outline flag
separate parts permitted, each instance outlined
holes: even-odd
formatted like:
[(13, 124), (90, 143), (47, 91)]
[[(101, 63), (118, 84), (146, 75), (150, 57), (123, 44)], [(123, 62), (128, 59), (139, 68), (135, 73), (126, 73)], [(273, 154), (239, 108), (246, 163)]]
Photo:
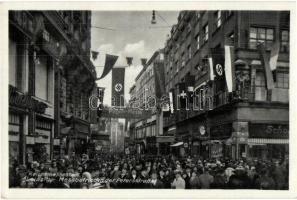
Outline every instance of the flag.
[(211, 49), (211, 55), (213, 63), (213, 70), (216, 77), (216, 78), (221, 79), (224, 77), (224, 54), (223, 49), (219, 48), (213, 48), (215, 49)]
[(126, 57), (128, 67), (129, 66), (133, 65), (132, 64), (133, 57)]
[(272, 47), (270, 54), (270, 59), (269, 61), (270, 67), (272, 71), (276, 69), (277, 65), (277, 62), (279, 54), (280, 47), (280, 43), (277, 39), (277, 41), (275, 41)]
[(99, 110), (102, 110), (103, 108), (104, 93), (105, 89), (104, 87), (97, 87), (98, 92), (99, 106)]
[(130, 121), (127, 119), (125, 119), (125, 130), (124, 128), (125, 132), (129, 131), (130, 125)]
[(112, 106), (117, 107), (123, 107), (124, 105), (124, 86), (125, 72), (125, 68), (115, 68), (113, 69), (112, 70)]
[(179, 90), (179, 100), (180, 106), (179, 108), (183, 110), (186, 109), (187, 105), (187, 101), (188, 99), (186, 91), (186, 84), (183, 82), (178, 84)]
[[(270, 67), (272, 71), (276, 69), (277, 65), (278, 55), (279, 57), (280, 45), (280, 36), (277, 34), (276, 33), (275, 41), (272, 46), (271, 48), (270, 57), (270, 62), (269, 60)], [(275, 30), (280, 33), (281, 33), (280, 28), (280, 12), (276, 12), (276, 25)]]
[(266, 51), (265, 47), (263, 43), (260, 43), (257, 47), (260, 54), (261, 60), (262, 60), (262, 64), (264, 65), (266, 80), (267, 89), (270, 90), (274, 88), (274, 84), (273, 77), (271, 69), (269, 62), (269, 58), (266, 52)]
[(213, 81), (215, 76), (213, 68), (213, 61), (212, 57), (208, 57), (208, 61), (209, 73), (209, 80)]
[(147, 59), (145, 58), (141, 58), (141, 62), (142, 66), (146, 66), (145, 65), (147, 61)]
[(234, 47), (232, 46), (225, 45), (225, 75), (228, 92), (231, 92), (235, 90), (235, 80), (234, 63)]
[(94, 60), (96, 60), (99, 54), (99, 52), (95, 51), (91, 51), (93, 61)]
[(175, 101), (175, 92), (173, 88), (171, 90), (170, 88), (169, 97), (169, 105), (171, 114), (175, 113), (174, 112), (174, 108), (176, 107), (175, 104), (176, 106)]
[(185, 78), (185, 82), (187, 91), (187, 95), (189, 99), (189, 102), (192, 103), (193, 103), (194, 91), (195, 80), (195, 76), (193, 75), (187, 74)]
[(118, 58), (118, 56), (117, 56), (106, 54), (105, 64), (103, 72), (100, 78), (97, 78), (97, 80), (99, 80), (105, 77), (110, 71), (114, 66), (114, 65), (116, 62)]
[(226, 80), (225, 79), (225, 68), (224, 63), (225, 65), (224, 49), (222, 48), (213, 48), (215, 49), (211, 49), (211, 54), (213, 67), (213, 71), (215, 75), (214, 81), (216, 86), (216, 88), (215, 86), (217, 92), (220, 91), (225, 91)]
[(160, 99), (165, 92), (165, 78), (164, 67), (164, 63), (160, 62), (155, 62), (153, 68), (154, 72), (155, 86), (155, 92), (156, 98)]

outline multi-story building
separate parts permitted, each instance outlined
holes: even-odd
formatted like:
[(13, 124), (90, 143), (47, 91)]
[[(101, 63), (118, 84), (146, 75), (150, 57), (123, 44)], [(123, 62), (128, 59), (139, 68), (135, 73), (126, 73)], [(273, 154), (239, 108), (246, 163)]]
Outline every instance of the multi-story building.
[(143, 110), (150, 110), (152, 114), (148, 117), (142, 119), (132, 120), (130, 127), (130, 138), (136, 145), (136, 151), (139, 153), (150, 153), (154, 154), (165, 153), (167, 149), (162, 147), (164, 143), (168, 143), (168, 145), (173, 142), (173, 137), (168, 137), (170, 136), (163, 137), (163, 117), (161, 112), (157, 108), (158, 99), (156, 97), (156, 88), (155, 71), (157, 67), (164, 68), (164, 55), (163, 50), (157, 50), (148, 61), (141, 72), (138, 75), (135, 80), (135, 85), (131, 87), (130, 92), (130, 96), (131, 100), (136, 102), (137, 106), (138, 107)]
[[(21, 163), (30, 162), (36, 159), (52, 159), (54, 152), (60, 153), (60, 139), (66, 138), (66, 134), (62, 138), (63, 133), (67, 134), (68, 142), (70, 138), (86, 138), (89, 133), (89, 126), (90, 122), (88, 104), (88, 97), (95, 83), (96, 73), (94, 68), (89, 58), (90, 46), (90, 12), (86, 11), (82, 12), (76, 11), (59, 12), (53, 11), (10, 11), (9, 16), (9, 86), (10, 90), (9, 107), (9, 132), (10, 154), (12, 158), (19, 160)], [(71, 130), (74, 134), (69, 134)]]
[[(256, 157), (261, 158), (280, 158), (288, 155), (289, 133), (289, 100), (288, 96), (289, 88), (289, 35), (290, 13), (285, 11), (218, 11), (181, 11), (178, 17), (178, 23), (172, 27), (170, 38), (166, 41), (165, 52), (165, 69), (166, 93), (173, 91), (175, 95), (182, 93), (181, 82), (194, 87), (196, 101), (190, 102), (190, 107), (197, 106), (201, 108), (197, 111), (189, 110), (181, 110), (164, 119), (164, 135), (175, 135), (176, 144), (172, 145), (172, 151), (183, 155), (189, 153), (206, 157), (231, 157), (235, 159)], [(214, 54), (214, 50), (224, 49), (225, 45), (234, 46), (234, 59), (232, 63), (234, 74), (234, 91), (229, 91), (225, 80), (217, 76), (212, 80), (213, 74), (218, 73), (211, 66), (210, 60), (216, 59), (225, 53)], [(260, 42), (264, 46), (267, 56), (274, 52), (278, 55), (276, 67), (267, 68), (258, 49)], [(272, 70), (274, 87), (267, 85), (268, 79), (265, 74), (269, 73)], [(194, 76), (196, 80), (191, 83), (186, 79)], [(280, 47), (278, 52), (276, 47), (278, 43)]]

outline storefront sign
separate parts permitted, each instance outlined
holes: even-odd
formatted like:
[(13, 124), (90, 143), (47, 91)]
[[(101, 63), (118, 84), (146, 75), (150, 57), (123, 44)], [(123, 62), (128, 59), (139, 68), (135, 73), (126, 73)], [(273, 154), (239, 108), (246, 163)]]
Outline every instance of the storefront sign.
[(218, 143), (215, 143), (211, 145), (211, 157), (214, 158), (218, 158), (223, 156), (223, 149), (222, 144)]
[(224, 124), (217, 126), (215, 126), (210, 128), (210, 135), (211, 139), (223, 139), (230, 138), (232, 133), (232, 123), (228, 123), (230, 124)]
[(26, 144), (35, 144), (35, 138), (31, 136), (27, 136), (26, 139)]
[(151, 116), (152, 112), (149, 110), (143, 110), (127, 108), (121, 109), (117, 109), (110, 108), (106, 109), (103, 109), (102, 113), (102, 117), (111, 118), (137, 118), (135, 119), (143, 118), (147, 118)]
[(284, 139), (288, 139), (289, 137), (289, 125), (287, 124), (250, 124), (249, 127), (249, 137), (252, 138), (265, 138)]
[(31, 110), (41, 114), (45, 113), (46, 108), (48, 107), (47, 104), (46, 104), (35, 99), (28, 95), (20, 94), (22, 93), (17, 92), (17, 88), (13, 87), (14, 86), (9, 85), (9, 105)]

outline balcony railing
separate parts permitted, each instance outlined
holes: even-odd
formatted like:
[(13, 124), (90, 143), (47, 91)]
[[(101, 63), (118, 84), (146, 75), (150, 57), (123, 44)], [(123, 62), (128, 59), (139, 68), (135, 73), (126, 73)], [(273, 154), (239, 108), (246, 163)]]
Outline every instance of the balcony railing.
[[(205, 101), (202, 108), (196, 110), (190, 109), (186, 111), (187, 110), (181, 110), (177, 111), (169, 117), (164, 117), (164, 126), (166, 127), (172, 125), (176, 123), (202, 114), (210, 110), (212, 110), (231, 103), (238, 101), (247, 102), (251, 102), (255, 101), (255, 89), (252, 87), (246, 87), (241, 89), (240, 89), (230, 93), (228, 91), (224, 91), (217, 93), (211, 97), (207, 98), (205, 98)], [(190, 108), (194, 108), (191, 106), (190, 104)]]

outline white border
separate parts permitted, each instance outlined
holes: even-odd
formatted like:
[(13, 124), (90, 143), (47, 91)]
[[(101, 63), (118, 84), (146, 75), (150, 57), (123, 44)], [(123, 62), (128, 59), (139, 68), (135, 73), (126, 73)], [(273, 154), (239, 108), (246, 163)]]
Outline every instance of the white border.
[(8, 9), (23, 10), (29, 9), (34, 10), (108, 10), (191, 10), (214, 10), (218, 9), (227, 10), (291, 10), (290, 39), (290, 79), (290, 122), (296, 122), (295, 110), (296, 106), (294, 101), (296, 98), (294, 79), (296, 76), (296, 25), (296, 15), (295, 2), (266, 1), (261, 2), (257, 1), (252, 2), (240, 1), (218, 2), (214, 1), (208, 2), (155, 2), (157, 1), (149, 2), (92, 2), (78, 2), (73, 2), (9, 2), (0, 3), (1, 28), (0, 35), (1, 42), (0, 49), (0, 66), (1, 70), (0, 77), (0, 83), (1, 128), (1, 170), (2, 174), (1, 183), (2, 185), (1, 198), (17, 198), (21, 199), (32, 198), (50, 198), (54, 199), (69, 198), (127, 198), (131, 199), (148, 198), (166, 198), (170, 199), (185, 198), (280, 198), (297, 198), (296, 187), (296, 160), (297, 158), (295, 149), (297, 140), (296, 134), (297, 126), (295, 123), (290, 123), (290, 177), (289, 179), (290, 187), (289, 191), (238, 190), (144, 190), (122, 190), (105, 190), (95, 189), (91, 190), (61, 189), (8, 189), (8, 123), (8, 58), (7, 54), (8, 50)]

